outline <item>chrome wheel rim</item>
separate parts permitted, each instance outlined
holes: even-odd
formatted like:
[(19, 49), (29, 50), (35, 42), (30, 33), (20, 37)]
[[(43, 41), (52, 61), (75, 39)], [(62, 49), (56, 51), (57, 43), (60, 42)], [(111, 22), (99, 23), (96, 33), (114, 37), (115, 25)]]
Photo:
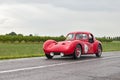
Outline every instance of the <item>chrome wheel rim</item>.
[(99, 46), (98, 51), (98, 55), (101, 56), (102, 52), (101, 48)]
[(80, 48), (76, 48), (76, 56), (78, 59), (81, 55), (81, 51)]

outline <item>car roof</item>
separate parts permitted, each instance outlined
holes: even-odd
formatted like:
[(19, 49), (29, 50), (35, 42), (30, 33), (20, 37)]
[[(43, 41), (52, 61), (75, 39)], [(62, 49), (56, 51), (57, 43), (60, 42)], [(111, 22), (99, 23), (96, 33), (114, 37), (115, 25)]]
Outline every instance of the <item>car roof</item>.
[(79, 33), (88, 34), (92, 34), (90, 32), (84, 31), (77, 31), (75, 32), (69, 32), (72, 33), (76, 34)]

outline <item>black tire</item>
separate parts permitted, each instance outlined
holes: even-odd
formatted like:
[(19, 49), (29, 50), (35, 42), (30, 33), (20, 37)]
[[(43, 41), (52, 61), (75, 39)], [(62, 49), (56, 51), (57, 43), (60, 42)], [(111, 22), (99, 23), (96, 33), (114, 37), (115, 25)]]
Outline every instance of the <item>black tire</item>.
[(80, 45), (77, 45), (74, 51), (73, 58), (75, 59), (79, 59), (81, 56), (82, 50)]
[(96, 57), (101, 57), (102, 53), (102, 47), (99, 43), (98, 48), (98, 50), (96, 54)]
[(46, 54), (44, 55), (48, 58), (46, 59), (52, 59), (54, 57), (48, 54)]

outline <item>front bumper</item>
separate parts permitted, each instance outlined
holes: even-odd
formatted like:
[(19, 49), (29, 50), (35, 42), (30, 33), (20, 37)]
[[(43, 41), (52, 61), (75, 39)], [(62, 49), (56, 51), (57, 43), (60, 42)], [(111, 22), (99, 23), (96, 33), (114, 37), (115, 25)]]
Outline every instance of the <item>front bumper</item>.
[(59, 49), (48, 49), (46, 50), (44, 49), (45, 54), (49, 54), (50, 56), (50, 54), (59, 55), (64, 55), (65, 56), (73, 54), (74, 50), (72, 49), (67, 49), (63, 48), (61, 49), (57, 48)]

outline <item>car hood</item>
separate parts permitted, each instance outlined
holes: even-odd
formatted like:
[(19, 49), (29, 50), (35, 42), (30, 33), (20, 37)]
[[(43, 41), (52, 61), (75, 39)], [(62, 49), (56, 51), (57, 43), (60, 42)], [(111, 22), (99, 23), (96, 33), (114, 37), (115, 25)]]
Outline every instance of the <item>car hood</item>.
[(61, 47), (65, 47), (70, 45), (72, 41), (61, 41), (59, 42), (53, 43), (47, 47), (50, 48), (55, 48), (58, 47), (56, 48)]
[(57, 42), (56, 45), (67, 45), (71, 44), (72, 41), (59, 41), (61, 42)]

